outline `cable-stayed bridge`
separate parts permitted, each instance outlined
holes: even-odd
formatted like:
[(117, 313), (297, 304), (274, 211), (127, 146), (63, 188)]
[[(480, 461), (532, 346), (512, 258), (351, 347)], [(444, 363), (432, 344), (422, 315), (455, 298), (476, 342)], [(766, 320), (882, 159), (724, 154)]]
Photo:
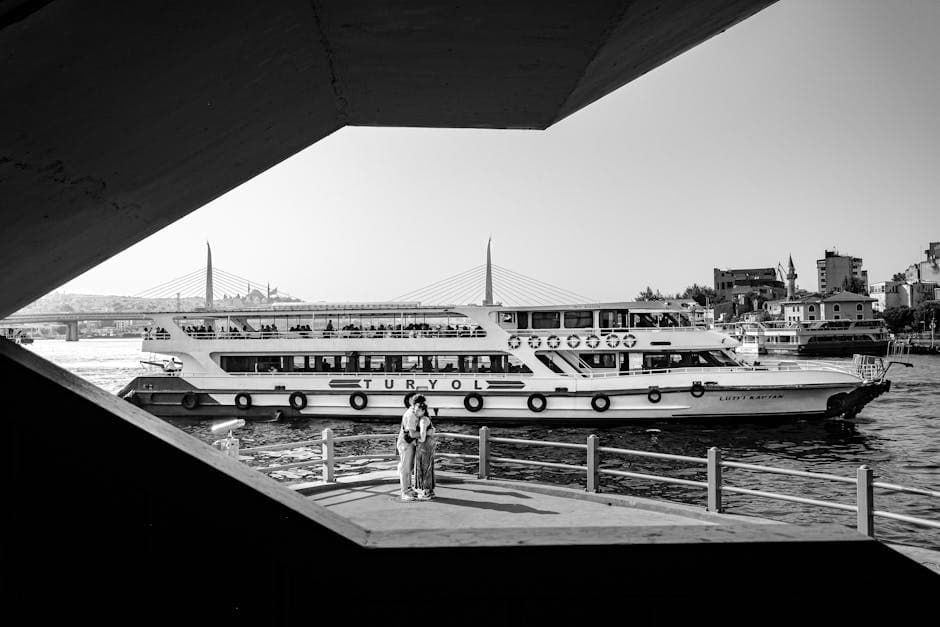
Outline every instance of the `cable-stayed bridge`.
[[(522, 274), (492, 263), (490, 243), (488, 243), (485, 263), (399, 296), (388, 302), (419, 302), (426, 305), (463, 305), (472, 304), (518, 306), (545, 306), (595, 302), (592, 298)], [(137, 293), (132, 298), (167, 301), (159, 310), (186, 313), (213, 311), (243, 310), (280, 302), (300, 302), (297, 298), (261, 282), (251, 280), (213, 266), (211, 251), (207, 244), (207, 260), (205, 266)], [(0, 321), (2, 326), (19, 326), (33, 324), (57, 324), (66, 326), (66, 340), (77, 341), (79, 337), (78, 323), (88, 321), (124, 321), (149, 320), (154, 309), (147, 310), (35, 313), (14, 314)], [(202, 304), (189, 311), (183, 311), (181, 304), (183, 299), (198, 298)]]

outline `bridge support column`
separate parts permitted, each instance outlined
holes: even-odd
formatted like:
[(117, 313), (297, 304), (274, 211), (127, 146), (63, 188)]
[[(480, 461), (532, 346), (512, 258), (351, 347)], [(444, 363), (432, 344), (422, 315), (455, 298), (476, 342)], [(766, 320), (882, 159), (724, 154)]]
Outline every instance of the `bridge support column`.
[(66, 322), (67, 333), (66, 334), (66, 341), (70, 342), (79, 341), (79, 330), (77, 321)]

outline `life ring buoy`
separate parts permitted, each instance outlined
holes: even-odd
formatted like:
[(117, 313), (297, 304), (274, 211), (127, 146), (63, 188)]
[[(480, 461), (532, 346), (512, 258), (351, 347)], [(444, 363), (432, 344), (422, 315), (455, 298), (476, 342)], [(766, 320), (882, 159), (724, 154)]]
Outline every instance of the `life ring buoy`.
[(411, 406), (411, 400), (415, 394), (414, 392), (410, 392), (405, 395), (403, 401), (405, 409), (406, 408), (410, 408)]
[(530, 348), (535, 349), (539, 348), (541, 345), (541, 336), (529, 336), (528, 340), (528, 344)]
[(597, 348), (600, 343), (600, 338), (597, 336), (592, 334), (587, 337), (585, 342), (587, 346), (592, 349)]
[(296, 410), (301, 410), (306, 408), (308, 401), (306, 396), (303, 392), (295, 391), (290, 394), (289, 399), (289, 403), (292, 408)]
[(591, 400), (591, 405), (593, 410), (600, 413), (607, 411), (611, 405), (609, 397), (605, 394), (601, 393), (596, 393)]
[(654, 403), (659, 403), (662, 397), (661, 393), (658, 389), (654, 387), (649, 390), (648, 394), (648, 398), (649, 402)]
[(705, 388), (700, 381), (695, 381), (690, 389), (690, 394), (695, 398), (700, 398), (705, 394)]
[(468, 412), (474, 413), (482, 409), (484, 403), (483, 398), (479, 393), (473, 392), (466, 395), (463, 402), (464, 405)]
[(609, 334), (606, 338), (606, 343), (608, 347), (613, 349), (618, 347), (620, 343), (620, 337), (615, 334)]
[(568, 347), (572, 349), (576, 349), (580, 344), (581, 340), (578, 335), (572, 334), (567, 337), (567, 343)]
[(530, 395), (527, 400), (527, 405), (530, 411), (535, 413), (539, 413), (545, 410), (547, 406), (547, 398), (542, 394), (536, 393)]
[(192, 410), (196, 409), (199, 405), (199, 398), (197, 394), (193, 392), (186, 392), (181, 399), (181, 403), (182, 407), (188, 410)]
[(623, 344), (628, 348), (632, 348), (636, 343), (636, 338), (634, 335), (627, 333), (623, 338)]
[(519, 336), (513, 335), (509, 337), (507, 344), (509, 348), (514, 350), (519, 348), (521, 344), (521, 340)]
[(352, 408), (358, 411), (366, 408), (368, 404), (368, 398), (365, 393), (360, 392), (356, 392), (351, 394), (349, 398), (349, 403)]
[(249, 409), (252, 405), (252, 398), (250, 394), (246, 393), (239, 393), (235, 395), (234, 401), (235, 405), (238, 409)]
[(557, 349), (560, 345), (561, 341), (559, 337), (555, 335), (552, 335), (547, 338), (546, 343), (547, 347), (553, 349)]

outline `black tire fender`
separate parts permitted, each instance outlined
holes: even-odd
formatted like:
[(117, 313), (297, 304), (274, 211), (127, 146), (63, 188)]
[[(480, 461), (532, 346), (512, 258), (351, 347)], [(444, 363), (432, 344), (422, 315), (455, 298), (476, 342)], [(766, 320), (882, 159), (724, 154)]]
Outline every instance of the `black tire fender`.
[(706, 390), (704, 386), (700, 381), (695, 381), (690, 389), (690, 394), (695, 398), (700, 398), (704, 395)]
[(349, 398), (349, 403), (352, 408), (358, 411), (365, 409), (368, 405), (368, 398), (366, 394), (362, 392), (356, 392), (351, 394)]
[(181, 406), (188, 410), (193, 410), (197, 408), (200, 403), (199, 399), (198, 394), (190, 391), (184, 394), (181, 400)]
[(648, 399), (650, 403), (659, 403), (662, 398), (662, 394), (659, 389), (654, 387), (648, 391)]
[(471, 392), (465, 396), (463, 403), (468, 412), (474, 413), (482, 409), (484, 404), (483, 398), (479, 393)]
[(593, 410), (600, 413), (607, 411), (610, 407), (611, 402), (608, 396), (603, 393), (596, 393), (591, 400), (591, 405)]
[(527, 405), (529, 410), (535, 413), (539, 413), (543, 411), (547, 408), (547, 399), (543, 394), (535, 393), (529, 396), (527, 400)]
[(306, 394), (299, 391), (295, 391), (290, 394), (289, 399), (289, 403), (292, 408), (296, 410), (301, 410), (307, 407), (308, 401)]
[(250, 394), (242, 392), (235, 395), (234, 402), (236, 408), (246, 410), (252, 407), (252, 398)]

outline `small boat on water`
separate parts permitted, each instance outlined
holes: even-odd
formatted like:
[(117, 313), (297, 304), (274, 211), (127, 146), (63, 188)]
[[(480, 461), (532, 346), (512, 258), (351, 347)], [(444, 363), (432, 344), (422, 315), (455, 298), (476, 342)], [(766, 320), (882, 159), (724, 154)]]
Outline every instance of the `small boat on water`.
[(32, 344), (35, 340), (27, 334), (25, 330), (13, 328), (4, 328), (2, 331), (2, 337), (17, 344)]
[(456, 305), (428, 306), (415, 302), (320, 305), (306, 304), (231, 311), (168, 312), (152, 314), (154, 324), (144, 337), (142, 350), (178, 358), (180, 367), (134, 379), (118, 394), (159, 416), (251, 417), (255, 418), (317, 416), (397, 420), (413, 394), (422, 393), (440, 419), (477, 422), (618, 421), (675, 419), (810, 416), (853, 417), (867, 402), (891, 388), (886, 376), (889, 365), (877, 357), (860, 357), (851, 364), (800, 361), (766, 365), (744, 364), (733, 353), (738, 343), (727, 334), (692, 324), (688, 311), (677, 304), (659, 301), (547, 306)]

